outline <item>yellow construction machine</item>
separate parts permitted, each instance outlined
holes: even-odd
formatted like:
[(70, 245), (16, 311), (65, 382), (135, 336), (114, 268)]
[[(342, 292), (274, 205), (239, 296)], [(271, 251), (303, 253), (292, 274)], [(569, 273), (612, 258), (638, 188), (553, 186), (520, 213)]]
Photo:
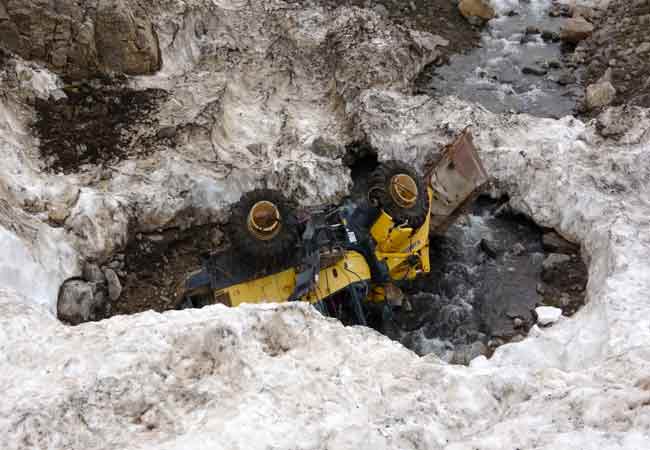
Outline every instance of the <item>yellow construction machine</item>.
[(198, 307), (216, 303), (235, 306), (245, 303), (308, 301), (325, 315), (339, 318), (346, 323), (367, 325), (369, 311), (379, 308), (395, 308), (401, 305), (404, 297), (400, 286), (430, 271), (429, 233), (443, 231), (486, 184), (488, 177), (473, 145), (471, 133), (466, 130), (444, 149), (439, 160), (422, 176), (412, 167), (397, 161), (386, 161), (380, 164), (368, 179), (368, 187), (363, 198), (350, 198), (335, 207), (300, 212), (280, 192), (266, 189), (255, 190), (245, 194), (233, 208), (229, 225), (230, 250), (204, 257), (202, 269), (187, 278), (182, 289), (179, 308)]

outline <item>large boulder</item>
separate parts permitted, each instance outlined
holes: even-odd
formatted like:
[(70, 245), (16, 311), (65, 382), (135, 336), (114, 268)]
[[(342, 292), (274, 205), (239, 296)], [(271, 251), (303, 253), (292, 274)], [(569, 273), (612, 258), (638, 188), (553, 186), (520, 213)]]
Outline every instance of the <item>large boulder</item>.
[(157, 36), (144, 9), (131, 0), (100, 0), (96, 2), (63, 2), (55, 0), (8, 0), (0, 5), (0, 41), (2, 45), (26, 59), (32, 59), (44, 62), (53, 70), (75, 78), (81, 78), (109, 72), (121, 72), (134, 75), (153, 73), (161, 67), (161, 61)]
[(100, 314), (100, 310), (104, 305), (105, 301), (105, 297), (99, 293), (94, 292), (93, 285), (81, 280), (69, 280), (62, 285), (60, 290), (57, 308), (59, 319), (70, 324), (75, 325), (99, 318)]
[(564, 41), (569, 43), (576, 44), (590, 36), (594, 30), (594, 26), (582, 17), (566, 19), (560, 31), (560, 38)]
[(469, 20), (473, 22), (474, 20), (478, 19), (482, 21), (486, 21), (494, 18), (496, 14), (494, 8), (492, 8), (487, 0), (461, 0), (458, 7), (462, 15)]
[(158, 50), (158, 42), (156, 34), (150, 21), (141, 10), (131, 8), (127, 0), (102, 0), (99, 5), (96, 18), (96, 34), (95, 41), (101, 66), (112, 70), (129, 74), (144, 74), (154, 72), (160, 68), (161, 63)]
[(585, 103), (586, 108), (590, 110), (601, 108), (610, 104), (613, 102), (616, 96), (616, 90), (610, 81), (601, 81), (590, 85), (586, 88)]

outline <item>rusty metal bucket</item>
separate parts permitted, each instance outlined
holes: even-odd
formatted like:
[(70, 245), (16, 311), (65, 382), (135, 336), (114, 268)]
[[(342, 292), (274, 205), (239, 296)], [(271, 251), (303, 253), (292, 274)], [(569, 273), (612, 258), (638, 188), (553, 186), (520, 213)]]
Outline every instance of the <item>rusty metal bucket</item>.
[(447, 144), (443, 150), (440, 159), (428, 173), (427, 178), (433, 191), (433, 195), (431, 207), (431, 231), (438, 234), (443, 233), (478, 195), (489, 180), (487, 173), (477, 153), (476, 148), (473, 143), (473, 138), (468, 126), (451, 144)]

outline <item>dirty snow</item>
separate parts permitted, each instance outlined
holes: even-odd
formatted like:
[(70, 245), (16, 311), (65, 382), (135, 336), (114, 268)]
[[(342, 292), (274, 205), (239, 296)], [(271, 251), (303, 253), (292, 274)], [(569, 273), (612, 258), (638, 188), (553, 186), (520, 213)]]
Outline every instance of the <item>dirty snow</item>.
[[(555, 450), (563, 448), (637, 450), (650, 448), (650, 121), (646, 109), (612, 110), (600, 119), (619, 132), (605, 139), (596, 132), (596, 122), (586, 124), (574, 118), (540, 119), (524, 115), (499, 115), (450, 97), (439, 100), (405, 95), (394, 80), (347, 97), (343, 108), (330, 113), (334, 124), (354, 125), (345, 137), (331, 138), (339, 145), (363, 134), (383, 159), (395, 157), (420, 163), (469, 123), (489, 172), (496, 178), (494, 193), (509, 192), (514, 207), (581, 245), (589, 266), (588, 304), (574, 316), (547, 328), (534, 327), (526, 340), (500, 347), (489, 360), (476, 360), (468, 367), (451, 366), (431, 356), (422, 358), (373, 331), (359, 327), (346, 328), (301, 304), (230, 309), (220, 306), (161, 314), (150, 312), (67, 328), (52, 315), (60, 282), (79, 273), (82, 258), (99, 258), (123, 243), (132, 207), (142, 214), (142, 228), (165, 226), (195, 208), (206, 207), (201, 220), (221, 216), (233, 198), (222, 194), (255, 185), (260, 170), (235, 168), (234, 177), (219, 177), (213, 161), (186, 156), (205, 149), (191, 132), (183, 154), (165, 153), (155, 160), (122, 161), (108, 183), (89, 184), (83, 175), (44, 174), (37, 161), (36, 144), (27, 127), (31, 112), (11, 94), (0, 101), (0, 246), (4, 250), (0, 266), (0, 448), (9, 449), (341, 449)], [(308, 192), (302, 200), (324, 198), (345, 190), (350, 178), (339, 164), (306, 150), (310, 126), (323, 132), (322, 109), (317, 104), (295, 129), (299, 144), (285, 147), (279, 160), (272, 153), (262, 161), (273, 160), (276, 177), (291, 176), (305, 180), (336, 176), (325, 192)], [(268, 110), (255, 113), (272, 121), (278, 104), (310, 111), (308, 103), (270, 101)], [(213, 2), (230, 19), (247, 3), (222, 0)], [(195, 64), (193, 49), (179, 44), (189, 54), (168, 72), (178, 73)], [(235, 102), (238, 78), (224, 104), (244, 113), (255, 106)], [(52, 226), (47, 217), (59, 206), (70, 213), (62, 226)], [(56, 79), (35, 77), (32, 91), (56, 88)], [(194, 116), (191, 103), (187, 110), (162, 112), (169, 120)], [(242, 143), (250, 137), (247, 124), (235, 127)], [(262, 129), (277, 139), (295, 134), (277, 134), (269, 121)], [(180, 90), (179, 81), (162, 77), (151, 83), (168, 83)], [(325, 166), (291, 163), (301, 157)], [(207, 136), (220, 142), (216, 126)], [(186, 2), (164, 2), (169, 9)], [(416, 72), (425, 61), (418, 61), (410, 68)]]

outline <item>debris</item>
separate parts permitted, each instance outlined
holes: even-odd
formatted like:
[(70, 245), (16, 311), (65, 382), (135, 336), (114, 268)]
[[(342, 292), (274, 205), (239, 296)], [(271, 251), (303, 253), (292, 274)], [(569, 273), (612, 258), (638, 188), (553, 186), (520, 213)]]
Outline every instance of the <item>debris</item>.
[(537, 317), (537, 323), (542, 326), (547, 326), (552, 324), (558, 321), (562, 315), (562, 310), (558, 308), (554, 307), (546, 306), (542, 306), (535, 309), (535, 313)]

